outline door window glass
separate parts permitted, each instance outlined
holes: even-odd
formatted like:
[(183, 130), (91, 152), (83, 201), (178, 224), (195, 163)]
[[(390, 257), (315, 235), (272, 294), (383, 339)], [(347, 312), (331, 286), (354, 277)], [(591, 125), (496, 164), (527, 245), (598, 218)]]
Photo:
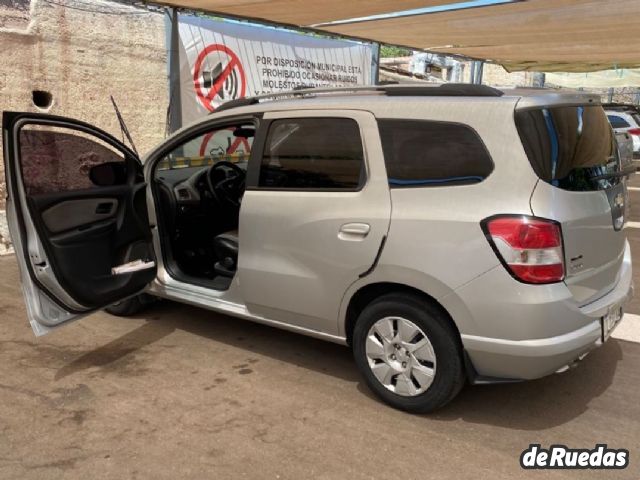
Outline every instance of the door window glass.
[(19, 132), (19, 145), (20, 161), (25, 189), (28, 195), (72, 191), (126, 183), (126, 172), (124, 155), (109, 145), (92, 135), (69, 128), (27, 125)]
[(340, 118), (298, 118), (274, 120), (270, 125), (261, 165), (259, 187), (298, 190), (318, 189), (341, 190), (356, 190), (361, 182), (364, 160), (361, 136), (357, 122), (352, 119)]

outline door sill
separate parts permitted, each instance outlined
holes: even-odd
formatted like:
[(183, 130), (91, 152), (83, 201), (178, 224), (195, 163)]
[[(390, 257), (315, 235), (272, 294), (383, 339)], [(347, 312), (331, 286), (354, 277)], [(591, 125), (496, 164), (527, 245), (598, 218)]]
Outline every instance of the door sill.
[(173, 285), (160, 284), (156, 279), (148, 288), (146, 292), (153, 295), (186, 304), (207, 309), (239, 318), (305, 335), (343, 345), (348, 345), (347, 338), (293, 325), (279, 321), (266, 318), (249, 312), (245, 305), (241, 303), (237, 303), (222, 299), (202, 292)]

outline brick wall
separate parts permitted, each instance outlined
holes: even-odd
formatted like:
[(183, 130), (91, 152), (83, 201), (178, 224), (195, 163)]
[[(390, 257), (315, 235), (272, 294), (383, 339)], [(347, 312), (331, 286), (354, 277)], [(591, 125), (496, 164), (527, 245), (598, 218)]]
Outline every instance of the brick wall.
[[(86, 121), (120, 137), (120, 129), (108, 95), (114, 95), (140, 154), (144, 153), (164, 138), (168, 95), (165, 42), (164, 14), (113, 2), (90, 0), (0, 0), (0, 100), (0, 110), (41, 111), (33, 104), (32, 93), (36, 89), (52, 94), (53, 103), (47, 112)], [(5, 189), (4, 176), (4, 162), (0, 162), (0, 211), (4, 208)], [(106, 13), (95, 13), (96, 9)]]

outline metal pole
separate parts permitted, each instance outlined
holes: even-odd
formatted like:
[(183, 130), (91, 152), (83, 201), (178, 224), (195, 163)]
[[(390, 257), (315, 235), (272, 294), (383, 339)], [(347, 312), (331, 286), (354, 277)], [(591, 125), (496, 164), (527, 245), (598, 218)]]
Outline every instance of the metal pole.
[(379, 83), (379, 76), (380, 68), (379, 70), (380, 60), (380, 43), (372, 43), (372, 65), (371, 80), (375, 86)]
[(532, 78), (532, 86), (535, 87), (539, 88), (543, 88), (545, 84), (545, 73), (538, 72), (534, 72)]
[(483, 70), (484, 62), (480, 61), (472, 61), (470, 67), (470, 78), (469, 83), (474, 84), (482, 84)]
[(608, 103), (612, 103), (613, 102), (614, 88), (612, 87), (608, 89)]
[(174, 132), (179, 129), (182, 125), (181, 87), (180, 82), (180, 62), (179, 58), (180, 46), (180, 42), (178, 22), (178, 9), (171, 8), (167, 10), (166, 24), (167, 26), (167, 43), (169, 47), (168, 53), (169, 87), (169, 101), (168, 122), (169, 132)]
[(477, 61), (477, 66), (476, 83), (480, 85), (481, 83), (482, 85), (483, 77), (484, 61), (479, 61), (478, 63)]

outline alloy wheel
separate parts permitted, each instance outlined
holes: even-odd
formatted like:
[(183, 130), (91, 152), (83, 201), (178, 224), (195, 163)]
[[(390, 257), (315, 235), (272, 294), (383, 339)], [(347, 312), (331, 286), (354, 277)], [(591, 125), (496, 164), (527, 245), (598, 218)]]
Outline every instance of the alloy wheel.
[(401, 317), (385, 317), (373, 323), (367, 335), (365, 349), (369, 366), (373, 374), (384, 387), (400, 396), (415, 396), (424, 393), (430, 386), (435, 378), (436, 366), (436, 356), (432, 345), (426, 334), (413, 322)]

